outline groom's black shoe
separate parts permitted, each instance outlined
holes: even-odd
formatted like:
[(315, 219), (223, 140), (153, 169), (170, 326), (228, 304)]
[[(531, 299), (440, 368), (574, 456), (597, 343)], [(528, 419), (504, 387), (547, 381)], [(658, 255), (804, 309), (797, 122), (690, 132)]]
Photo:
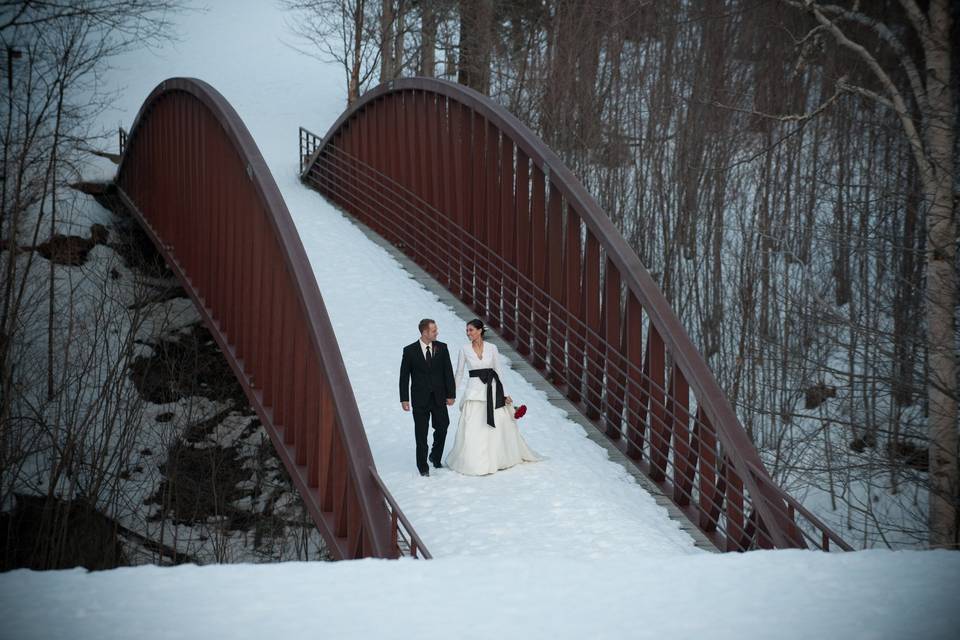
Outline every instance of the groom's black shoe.
[(430, 462), (433, 464), (434, 468), (438, 469), (443, 468), (443, 466), (441, 462), (439, 457), (430, 456)]
[(420, 475), (423, 477), (429, 477), (429, 470), (427, 469), (428, 470), (420, 471)]

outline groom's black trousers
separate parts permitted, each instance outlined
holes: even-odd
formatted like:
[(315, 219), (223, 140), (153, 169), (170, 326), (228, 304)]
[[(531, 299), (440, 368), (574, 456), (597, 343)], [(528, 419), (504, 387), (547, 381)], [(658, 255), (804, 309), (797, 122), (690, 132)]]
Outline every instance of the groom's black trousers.
[(416, 451), (416, 461), (419, 472), (428, 471), (428, 444), (427, 439), (429, 424), (431, 420), (434, 429), (433, 444), (430, 454), (430, 459), (441, 456), (444, 449), (445, 438), (450, 421), (445, 401), (437, 402), (431, 393), (429, 403), (425, 406), (414, 405), (412, 409), (415, 425)]

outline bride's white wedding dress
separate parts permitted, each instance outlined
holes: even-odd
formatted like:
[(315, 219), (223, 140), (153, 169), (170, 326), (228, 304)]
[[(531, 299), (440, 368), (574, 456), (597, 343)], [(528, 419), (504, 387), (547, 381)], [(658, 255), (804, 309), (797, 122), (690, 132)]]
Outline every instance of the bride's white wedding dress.
[(492, 369), (502, 381), (502, 374), (497, 346), (484, 342), (482, 357), (478, 356), (469, 342), (460, 349), (455, 377), (456, 387), (459, 395), (463, 378), (467, 375), (466, 390), (461, 394), (460, 418), (453, 448), (446, 459), (446, 465), (457, 472), (468, 475), (486, 475), (525, 462), (538, 461), (539, 457), (529, 448), (520, 433), (516, 421), (513, 417), (513, 406), (507, 405), (494, 410), (494, 428), (488, 425), (487, 408), (487, 385), (478, 377), (469, 377), (469, 371), (481, 369)]

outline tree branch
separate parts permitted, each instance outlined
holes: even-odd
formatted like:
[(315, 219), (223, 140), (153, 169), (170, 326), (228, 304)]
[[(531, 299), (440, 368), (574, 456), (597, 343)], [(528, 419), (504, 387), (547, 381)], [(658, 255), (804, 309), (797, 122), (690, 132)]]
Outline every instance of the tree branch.
[(848, 83), (845, 78), (841, 78), (838, 82), (838, 86), (843, 90), (848, 92), (857, 94), (869, 99), (877, 102), (889, 108), (893, 109), (895, 108), (892, 102), (888, 99), (873, 91), (866, 88)]
[(837, 88), (831, 96), (813, 111), (800, 114), (786, 114), (776, 115), (749, 109), (744, 109), (733, 107), (714, 101), (708, 103), (712, 106), (739, 113), (742, 113), (780, 122), (788, 123), (792, 122), (797, 123), (802, 123), (815, 117), (831, 106), (845, 90), (846, 75), (837, 80)]
[[(819, 23), (827, 28), (839, 45), (852, 51), (865, 62), (890, 97), (889, 103), (899, 118), (925, 184), (929, 186), (934, 182), (934, 171), (924, 149), (922, 138), (903, 96), (892, 79), (875, 58), (863, 45), (853, 41), (832, 21), (824, 13), (821, 6), (812, 0), (803, 0), (803, 5)], [(789, 4), (796, 6), (795, 0), (783, 0)]]
[(926, 17), (914, 0), (899, 0), (900, 3), (912, 24), (919, 34), (924, 47), (925, 55), (927, 52), (927, 47), (930, 36), (929, 23)]
[[(852, 11), (836, 5), (824, 5), (816, 4), (817, 8), (825, 14), (833, 15), (840, 19), (859, 24), (868, 28), (889, 45), (896, 55), (906, 74), (919, 109), (923, 112), (927, 107), (927, 99), (926, 88), (923, 82), (922, 77), (914, 61), (899, 38), (891, 31), (887, 25), (856, 10)], [(798, 1), (794, 0), (784, 0), (789, 4), (797, 8), (807, 9), (809, 5), (814, 4), (809, 0)], [(821, 23), (803, 38), (800, 43), (806, 41), (810, 36), (823, 30), (830, 30), (830, 26)], [(901, 0), (901, 2), (912, 2), (912, 0)], [(923, 31), (920, 35), (925, 38)]]

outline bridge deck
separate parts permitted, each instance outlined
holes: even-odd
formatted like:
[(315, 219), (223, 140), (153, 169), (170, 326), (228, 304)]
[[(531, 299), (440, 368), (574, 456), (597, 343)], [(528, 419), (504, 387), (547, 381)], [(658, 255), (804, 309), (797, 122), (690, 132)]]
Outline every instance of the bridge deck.
[[(507, 392), (531, 409), (520, 425), (530, 446), (545, 458), (542, 462), (522, 465), (487, 477), (467, 477), (445, 469), (421, 479), (415, 468), (412, 418), (398, 407), (397, 384), (401, 348), (417, 338), (416, 324), (422, 316), (437, 319), (441, 339), (454, 351), (465, 342), (464, 325), (474, 315), (416, 266), (361, 225), (354, 222), (313, 191), (296, 192), (282, 179), (280, 185), (311, 261), (334, 326), (380, 474), (434, 556), (555, 554), (600, 557), (632, 552), (655, 554), (693, 553), (713, 548), (646, 479), (642, 478), (596, 430), (515, 353), (497, 341), (511, 362), (504, 381)], [(446, 451), (451, 449), (460, 412), (453, 407)]]
[[(502, 354), (510, 359), (512, 369), (522, 376), (527, 383), (546, 396), (549, 404), (566, 413), (566, 419), (582, 426), (587, 438), (605, 450), (610, 459), (624, 468), (654, 499), (656, 504), (667, 510), (670, 518), (678, 523), (681, 529), (693, 538), (696, 547), (713, 552), (720, 552), (717, 548), (661, 490), (656, 484), (651, 481), (576, 407), (543, 377), (541, 373), (531, 365), (508, 344), (501, 340), (494, 330), (488, 328), (488, 333), (498, 346)], [(409, 272), (417, 283), (438, 297), (440, 303), (450, 306), (458, 317), (469, 319), (474, 315), (472, 311), (417, 264), (393, 245), (348, 214), (352, 222), (357, 225), (370, 241), (381, 247), (396, 260), (405, 271)]]

